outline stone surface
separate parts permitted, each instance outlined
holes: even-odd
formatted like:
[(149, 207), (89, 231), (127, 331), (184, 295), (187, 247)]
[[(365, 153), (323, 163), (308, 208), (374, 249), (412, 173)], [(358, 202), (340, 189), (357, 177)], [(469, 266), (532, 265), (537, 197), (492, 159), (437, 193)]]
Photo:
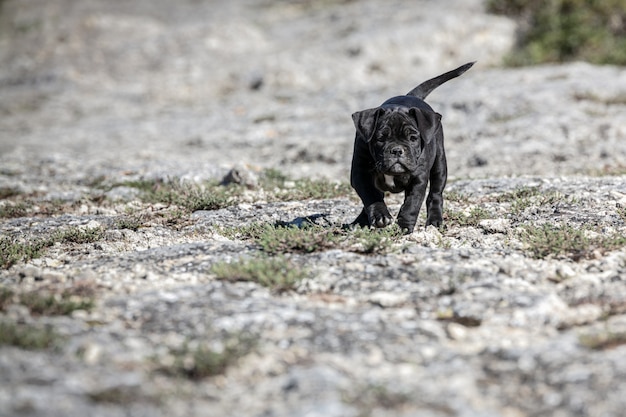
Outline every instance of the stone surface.
[[(40, 351), (0, 345), (0, 415), (5, 416), (527, 416), (621, 416), (626, 405), (626, 250), (623, 243), (607, 249), (601, 245), (580, 256), (556, 253), (534, 257), (525, 238), (530, 226), (557, 225), (585, 231), (587, 239), (625, 236), (626, 70), (583, 64), (506, 69), (497, 66), (514, 41), (515, 22), (485, 13), (481, 1), (296, 1), (178, 2), (137, 0), (125, 2), (47, 0), (41, 2), (3, 1), (0, 11), (0, 174), (1, 208), (28, 200), (38, 215), (0, 218), (0, 234), (20, 240), (43, 240), (68, 227), (104, 232), (104, 238), (92, 243), (56, 242), (39, 257), (0, 271), (0, 287), (20, 293), (68, 290), (95, 295), (96, 307), (66, 316), (36, 315), (23, 305), (11, 301), (0, 313), (0, 320), (54, 330), (62, 337), (57, 346)], [(308, 272), (294, 290), (279, 293), (254, 283), (219, 280), (212, 270), (214, 264), (262, 256), (259, 244), (229, 235), (223, 229), (259, 223), (332, 227), (350, 222), (361, 210), (354, 195), (318, 200), (272, 201), (258, 189), (263, 168), (277, 169), (293, 177), (347, 182), (354, 134), (350, 114), (407, 91), (427, 78), (475, 59), (479, 63), (468, 73), (435, 91), (429, 101), (444, 117), (450, 178), (446, 193), (446, 226), (440, 230), (430, 227), (397, 239), (384, 251), (365, 254), (353, 245), (309, 253), (284, 253), (285, 258)], [(248, 188), (242, 198), (224, 209), (199, 211), (168, 223), (175, 210), (166, 204), (141, 202), (132, 181), (179, 179), (200, 183), (207, 180), (241, 183)], [(224, 352), (235, 342), (244, 347), (248, 338), (254, 343), (222, 373), (198, 380), (165, 369), (191, 369), (193, 348)], [(121, 227), (119, 222), (133, 216), (141, 222), (136, 228)], [(391, 196), (390, 209), (396, 214), (402, 199)]]

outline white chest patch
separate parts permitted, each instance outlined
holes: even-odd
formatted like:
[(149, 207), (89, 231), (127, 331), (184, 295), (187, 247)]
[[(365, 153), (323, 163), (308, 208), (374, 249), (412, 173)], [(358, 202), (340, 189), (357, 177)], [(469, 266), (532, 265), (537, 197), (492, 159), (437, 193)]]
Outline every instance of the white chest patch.
[(390, 188), (394, 188), (395, 187), (394, 176), (388, 175), (384, 175), (385, 182), (386, 186)]

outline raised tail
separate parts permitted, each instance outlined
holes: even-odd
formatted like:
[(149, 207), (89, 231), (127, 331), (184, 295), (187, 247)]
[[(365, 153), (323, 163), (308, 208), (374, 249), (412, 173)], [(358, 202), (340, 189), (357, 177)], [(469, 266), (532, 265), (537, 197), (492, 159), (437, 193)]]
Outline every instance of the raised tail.
[(461, 66), (451, 71), (445, 73), (434, 78), (428, 80), (422, 83), (405, 95), (416, 97), (420, 99), (424, 99), (435, 89), (444, 83), (454, 78), (458, 77), (464, 73), (468, 70), (474, 65), (475, 61)]

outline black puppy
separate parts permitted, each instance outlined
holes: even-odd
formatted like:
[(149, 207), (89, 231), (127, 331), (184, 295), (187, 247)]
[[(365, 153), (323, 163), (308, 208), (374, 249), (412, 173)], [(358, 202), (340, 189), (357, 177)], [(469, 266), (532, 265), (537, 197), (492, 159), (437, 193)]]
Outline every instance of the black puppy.
[(442, 226), (443, 199), (442, 195), (447, 179), (447, 171), (441, 115), (435, 112), (423, 99), (437, 87), (449, 80), (458, 77), (472, 67), (473, 62), (422, 83), (406, 95), (394, 97), (386, 101), (379, 107), (354, 113), (352, 117), (356, 128), (356, 134), (351, 173), (351, 184), (363, 202), (364, 207), (361, 213), (352, 224), (364, 226), (384, 227), (392, 223), (392, 218), (384, 201), (384, 191), (396, 193), (405, 191), (405, 197), (397, 218), (397, 223), (405, 233), (412, 233), (430, 180), (430, 188), (427, 200), (428, 215), (426, 225)]

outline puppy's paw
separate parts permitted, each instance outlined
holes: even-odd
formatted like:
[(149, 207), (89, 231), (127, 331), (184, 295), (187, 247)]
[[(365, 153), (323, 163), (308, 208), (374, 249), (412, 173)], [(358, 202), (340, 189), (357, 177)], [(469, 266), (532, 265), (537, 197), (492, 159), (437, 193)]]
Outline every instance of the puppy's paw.
[(439, 228), (443, 225), (443, 220), (441, 215), (429, 215), (427, 219), (425, 226), (426, 228), (430, 225), (436, 226), (434, 227)]
[(399, 218), (398, 221), (398, 225), (402, 231), (403, 233), (407, 235), (413, 233), (415, 225), (415, 223), (406, 222)]
[(385, 227), (389, 225), (393, 222), (393, 219), (387, 208), (386, 204), (383, 202), (376, 202), (367, 207), (366, 210), (369, 221), (370, 226), (381, 228)]

